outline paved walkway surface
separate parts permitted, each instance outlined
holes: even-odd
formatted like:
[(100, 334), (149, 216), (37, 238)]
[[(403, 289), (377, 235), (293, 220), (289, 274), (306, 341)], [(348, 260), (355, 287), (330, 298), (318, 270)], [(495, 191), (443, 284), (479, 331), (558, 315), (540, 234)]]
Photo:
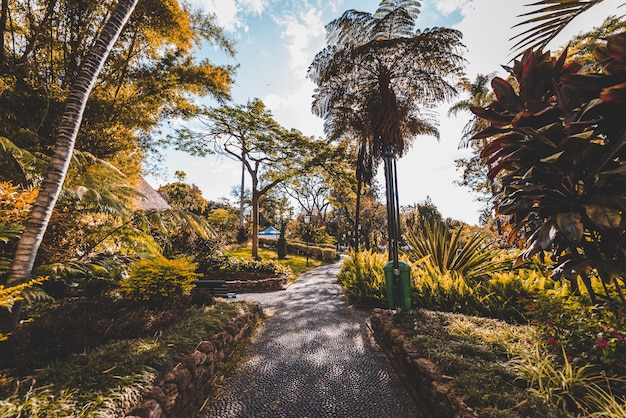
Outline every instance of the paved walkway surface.
[(368, 334), (366, 322), (370, 310), (358, 310), (348, 306), (344, 301), (340, 286), (335, 282), (340, 263), (314, 269), (299, 277), (296, 283), (285, 291), (254, 294), (238, 294), (236, 298), (260, 301), (268, 317), (253, 338), (250, 349), (241, 366), (223, 385), (220, 397), (211, 407), (207, 417), (243, 417), (247, 418), (274, 417), (314, 418), (325, 417), (384, 418), (423, 417), (413, 398), (388, 362), (374, 347)]

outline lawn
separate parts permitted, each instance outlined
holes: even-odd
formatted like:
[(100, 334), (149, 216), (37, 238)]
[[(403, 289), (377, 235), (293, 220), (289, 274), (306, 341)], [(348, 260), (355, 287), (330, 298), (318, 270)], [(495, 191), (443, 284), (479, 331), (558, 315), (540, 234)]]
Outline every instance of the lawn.
[[(330, 263), (310, 257), (309, 258), (307, 267), (306, 256), (288, 254), (286, 259), (279, 259), (276, 251), (264, 248), (259, 248), (259, 256), (265, 260), (273, 260), (280, 264), (291, 268), (296, 277), (313, 268), (328, 264)], [(237, 258), (251, 258), (251, 246), (243, 246), (228, 250), (225, 254), (230, 257)]]

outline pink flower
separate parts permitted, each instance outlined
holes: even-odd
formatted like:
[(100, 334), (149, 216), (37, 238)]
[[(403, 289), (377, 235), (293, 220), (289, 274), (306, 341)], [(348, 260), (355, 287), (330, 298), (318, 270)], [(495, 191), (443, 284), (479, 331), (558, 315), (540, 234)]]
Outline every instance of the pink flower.
[(608, 341), (605, 339), (603, 338), (600, 338), (596, 339), (596, 341), (597, 345), (601, 348), (606, 348), (607, 346)]
[(547, 339), (547, 342), (552, 345), (554, 346), (558, 345), (558, 341), (555, 339), (551, 337)]

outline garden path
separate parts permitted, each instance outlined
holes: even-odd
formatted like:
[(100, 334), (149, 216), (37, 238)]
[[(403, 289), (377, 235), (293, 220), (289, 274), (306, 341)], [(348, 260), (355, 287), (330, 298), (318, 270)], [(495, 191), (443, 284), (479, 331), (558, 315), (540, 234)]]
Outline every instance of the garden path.
[(231, 418), (292, 417), (303, 418), (307, 417), (400, 418), (425, 416), (407, 388), (399, 378), (388, 361), (377, 351), (370, 338), (366, 322), (370, 314), (369, 310), (359, 310), (347, 305), (336, 279), (340, 263), (315, 268), (300, 276), (297, 281), (285, 291), (253, 294), (238, 294), (237, 298), (259, 301), (268, 317), (257, 331), (239, 369), (225, 381), (218, 398), (210, 408), (207, 417)]

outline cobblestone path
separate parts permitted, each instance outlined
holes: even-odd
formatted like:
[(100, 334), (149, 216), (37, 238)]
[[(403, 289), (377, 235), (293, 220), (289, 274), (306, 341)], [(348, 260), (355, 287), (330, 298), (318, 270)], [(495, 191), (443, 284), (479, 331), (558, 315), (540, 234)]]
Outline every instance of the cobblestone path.
[(415, 402), (388, 362), (374, 349), (367, 332), (366, 321), (369, 315), (369, 310), (358, 310), (348, 306), (344, 301), (336, 277), (340, 263), (314, 269), (299, 277), (298, 281), (285, 291), (259, 294), (240, 294), (238, 298), (260, 301), (268, 317), (255, 335), (248, 353), (236, 373), (224, 382), (220, 397), (211, 407), (207, 417), (223, 418), (232, 417), (259, 418), (263, 417), (308, 418), (324, 417), (383, 418), (422, 417)]

